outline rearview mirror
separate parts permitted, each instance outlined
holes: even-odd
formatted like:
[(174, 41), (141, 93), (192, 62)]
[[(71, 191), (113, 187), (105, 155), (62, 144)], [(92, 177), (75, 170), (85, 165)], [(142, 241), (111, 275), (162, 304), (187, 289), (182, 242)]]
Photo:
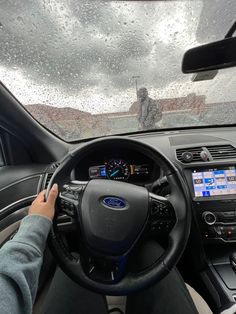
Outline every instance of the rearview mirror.
[(205, 71), (216, 70), (236, 66), (236, 37), (226, 38), (226, 39), (193, 48), (187, 51), (184, 55), (182, 65), (182, 73), (195, 73)]

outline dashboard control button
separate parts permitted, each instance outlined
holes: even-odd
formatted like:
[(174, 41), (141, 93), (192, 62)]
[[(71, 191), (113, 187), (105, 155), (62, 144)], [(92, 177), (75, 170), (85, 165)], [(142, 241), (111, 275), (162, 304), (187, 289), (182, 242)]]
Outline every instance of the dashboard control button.
[(212, 239), (217, 237), (217, 234), (215, 228), (211, 227), (212, 228), (208, 228), (208, 229), (203, 231), (202, 234), (203, 238), (206, 239)]
[(224, 239), (226, 241), (236, 240), (236, 226), (232, 225), (233, 226), (218, 226), (214, 228), (216, 236), (215, 238)]
[(224, 231), (224, 234), (225, 238), (229, 239), (234, 237), (235, 235), (235, 228), (233, 227), (226, 227)]
[(207, 212), (203, 212), (202, 217), (205, 223), (209, 225), (211, 225), (215, 224), (216, 220), (216, 218), (215, 214), (209, 211), (205, 211)]
[(224, 227), (220, 226), (219, 226), (215, 228), (215, 231), (218, 237), (219, 237), (223, 236), (221, 235), (224, 234)]
[(182, 160), (186, 162), (191, 162), (193, 159), (193, 153), (191, 152), (183, 152), (182, 156)]
[(228, 211), (226, 212), (221, 212), (217, 214), (221, 217), (219, 218), (222, 218), (224, 220), (231, 220), (235, 218), (236, 218), (235, 216), (235, 212), (233, 211)]

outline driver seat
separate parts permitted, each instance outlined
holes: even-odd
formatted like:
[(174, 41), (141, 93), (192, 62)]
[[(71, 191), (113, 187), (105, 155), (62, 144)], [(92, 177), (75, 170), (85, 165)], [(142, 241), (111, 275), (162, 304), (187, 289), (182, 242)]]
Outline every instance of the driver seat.
[(188, 290), (198, 311), (199, 313), (200, 314), (213, 314), (211, 310), (206, 302), (198, 292), (193, 288), (190, 285), (186, 284)]
[[(196, 290), (187, 284), (186, 285), (195, 305), (199, 313), (200, 314), (213, 314), (213, 313), (206, 302)], [(106, 296), (108, 307), (110, 309), (114, 308), (118, 308), (122, 310), (125, 314), (126, 301), (126, 297), (120, 297)], [(42, 292), (35, 303), (34, 306), (33, 314), (42, 314), (42, 306), (44, 303), (45, 298), (47, 293), (50, 286), (50, 282)], [(225, 313), (221, 313), (224, 314), (232, 314), (235, 312), (227, 312)], [(115, 311), (114, 314), (116, 314)]]
[[(213, 313), (205, 301), (197, 291), (193, 288), (187, 284), (186, 285), (188, 290), (191, 296), (199, 314), (213, 314)], [(51, 285), (52, 283), (52, 278), (50, 278), (47, 283), (42, 290), (36, 301), (34, 305), (33, 314), (42, 314), (43, 304), (44, 304)], [(109, 297), (111, 296), (107, 297), (107, 302), (109, 309), (112, 308), (116, 307), (120, 308), (125, 314), (126, 301), (126, 297)], [(235, 314), (236, 312), (236, 304), (230, 304), (228, 309), (227, 309), (220, 313), (221, 314)], [(59, 270), (60, 273), (64, 274), (63, 272)], [(116, 314), (115, 311), (114, 314)]]
[[(188, 290), (191, 296), (199, 314), (213, 314), (213, 313), (210, 308), (206, 302), (198, 292), (193, 288), (190, 285), (186, 284)], [(126, 297), (118, 297), (108, 296), (106, 297), (109, 310), (110, 310), (113, 308), (117, 308), (121, 309), (122, 312), (125, 313), (126, 303)], [(228, 312), (225, 314), (233, 314), (233, 312)], [(116, 312), (113, 313), (116, 314)]]
[[(202, 297), (194, 288), (187, 284), (186, 285), (188, 290), (199, 314), (213, 314), (213, 313), (210, 308), (206, 302)], [(126, 301), (126, 297), (115, 297), (107, 296), (107, 301), (109, 309), (115, 308), (119, 308), (124, 313), (125, 313)], [(236, 312), (236, 303), (232, 306), (220, 313), (221, 314), (235, 314)], [(116, 314), (116, 312), (113, 313)]]

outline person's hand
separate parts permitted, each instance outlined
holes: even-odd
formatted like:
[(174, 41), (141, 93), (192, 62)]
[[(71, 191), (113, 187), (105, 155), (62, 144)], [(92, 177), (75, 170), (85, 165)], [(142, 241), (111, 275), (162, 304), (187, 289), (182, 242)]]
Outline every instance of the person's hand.
[(45, 198), (46, 190), (41, 191), (33, 202), (29, 209), (29, 215), (39, 215), (44, 216), (52, 220), (54, 216), (55, 210), (55, 202), (58, 195), (58, 185), (56, 184), (54, 184), (51, 189), (48, 196), (47, 201), (45, 201)]

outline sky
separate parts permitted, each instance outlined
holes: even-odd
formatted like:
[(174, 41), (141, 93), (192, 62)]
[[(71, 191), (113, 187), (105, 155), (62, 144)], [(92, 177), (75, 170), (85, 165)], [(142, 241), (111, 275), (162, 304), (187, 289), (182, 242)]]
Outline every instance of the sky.
[(235, 68), (223, 70), (211, 81), (191, 82), (191, 75), (181, 74), (181, 63), (184, 52), (191, 47), (223, 38), (232, 24), (236, 15), (235, 0), (179, 1), (108, 1), (46, 0), (0, 0), (0, 79), (24, 105), (31, 104), (45, 104), (61, 107), (71, 107), (94, 113), (126, 111), (136, 99), (134, 76), (139, 76), (138, 87), (145, 86), (153, 99), (187, 96), (190, 92), (206, 96), (207, 102), (220, 102), (236, 100), (236, 83)]

